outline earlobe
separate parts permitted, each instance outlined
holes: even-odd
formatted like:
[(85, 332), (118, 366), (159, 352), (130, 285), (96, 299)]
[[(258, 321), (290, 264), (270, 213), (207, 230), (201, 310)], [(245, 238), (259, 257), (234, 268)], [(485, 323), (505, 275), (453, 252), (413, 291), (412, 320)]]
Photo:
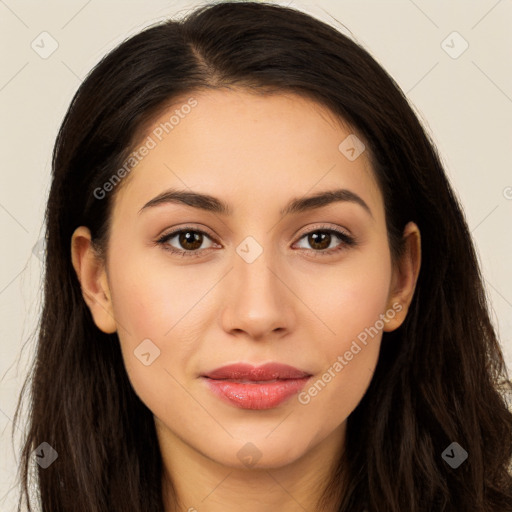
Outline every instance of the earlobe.
[(90, 310), (96, 326), (102, 331), (106, 333), (111, 333), (116, 332), (117, 328), (113, 312), (111, 297), (105, 266), (96, 253), (92, 245), (90, 231), (86, 226), (81, 226), (74, 231), (71, 241), (71, 251), (72, 263), (81, 286), (82, 294), (86, 303)]
[(389, 299), (388, 300), (388, 310), (391, 309), (397, 313), (385, 324), (384, 331), (392, 331), (398, 328), (402, 324), (405, 319), (413, 298), (421, 265), (421, 235), (419, 229), (415, 223), (410, 222), (405, 226), (403, 236), (405, 245), (403, 254), (397, 265), (393, 270), (393, 276)]

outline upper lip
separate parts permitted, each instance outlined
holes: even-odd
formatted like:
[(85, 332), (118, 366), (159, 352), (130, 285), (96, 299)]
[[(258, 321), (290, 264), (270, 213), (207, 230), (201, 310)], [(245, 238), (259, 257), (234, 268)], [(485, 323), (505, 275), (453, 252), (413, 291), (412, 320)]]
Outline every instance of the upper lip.
[(279, 379), (295, 379), (308, 377), (312, 375), (289, 365), (273, 362), (256, 367), (247, 363), (236, 363), (218, 368), (202, 375), (212, 379), (225, 379), (257, 381), (261, 381)]

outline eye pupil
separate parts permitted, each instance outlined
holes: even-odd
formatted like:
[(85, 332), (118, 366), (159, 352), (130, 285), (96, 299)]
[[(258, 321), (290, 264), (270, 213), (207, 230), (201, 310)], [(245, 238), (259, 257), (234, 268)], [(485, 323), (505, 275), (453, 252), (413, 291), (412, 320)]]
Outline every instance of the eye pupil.
[[(312, 247), (320, 250), (328, 248), (330, 244), (331, 238), (331, 234), (327, 232), (323, 231), (317, 231), (310, 234), (309, 237), (309, 242)], [(315, 245), (319, 245), (319, 247), (315, 247)], [(316, 240), (320, 238), (320, 241)]]
[[(191, 250), (195, 250), (199, 248), (202, 244), (202, 233), (186, 231), (179, 234), (179, 243), (185, 248)], [(192, 244), (192, 247), (190, 247), (186, 244)]]

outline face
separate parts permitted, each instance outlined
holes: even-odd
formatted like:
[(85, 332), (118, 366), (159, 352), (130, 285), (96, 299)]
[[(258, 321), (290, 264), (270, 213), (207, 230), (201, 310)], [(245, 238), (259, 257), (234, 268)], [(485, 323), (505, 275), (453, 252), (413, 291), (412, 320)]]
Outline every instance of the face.
[[(183, 441), (191, 450), (227, 466), (244, 467), (244, 450), (258, 458), (258, 467), (278, 467), (294, 461), (328, 438), (342, 439), (346, 421), (365, 393), (376, 365), (383, 330), (393, 330), (403, 321), (407, 300), (391, 262), (382, 199), (365, 151), (350, 136), (353, 132), (336, 121), (328, 111), (312, 101), (290, 94), (256, 95), (240, 90), (217, 90), (192, 94), (163, 113), (141, 140), (149, 148), (116, 193), (104, 276), (102, 297), (89, 302), (96, 324), (106, 332), (117, 330), (128, 375), (136, 393), (154, 414), (160, 439)], [(232, 389), (231, 400), (213, 391), (204, 375), (227, 364), (246, 363), (256, 366), (273, 362), (289, 365), (306, 373), (310, 378), (292, 380), (291, 394), (245, 382)], [(196, 201), (196, 206), (161, 195), (172, 190), (208, 195), (227, 206), (227, 211), (210, 208), (216, 201)], [(304, 201), (311, 196), (342, 190), (332, 201)], [(274, 398), (263, 399), (266, 388)], [(296, 207), (282, 213), (294, 200)], [(252, 395), (247, 385), (259, 387)]]

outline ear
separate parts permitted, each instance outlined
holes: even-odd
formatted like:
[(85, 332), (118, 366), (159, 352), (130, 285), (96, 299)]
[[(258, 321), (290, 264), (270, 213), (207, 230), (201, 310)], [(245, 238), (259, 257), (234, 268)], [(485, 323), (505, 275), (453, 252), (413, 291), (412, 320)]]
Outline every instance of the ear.
[(398, 328), (402, 324), (406, 317), (410, 304), (412, 301), (421, 265), (421, 238), (419, 229), (415, 223), (409, 222), (404, 229), (403, 237), (405, 246), (403, 254), (399, 261), (394, 268), (388, 301), (388, 310), (396, 311), (396, 315), (385, 324), (384, 331), (392, 331)]
[(74, 231), (71, 241), (71, 249), (72, 263), (80, 283), (83, 297), (90, 310), (96, 325), (100, 330), (106, 333), (112, 333), (116, 332), (117, 328), (113, 312), (110, 290), (108, 284), (106, 271), (104, 263), (99, 258), (92, 245), (90, 232), (88, 228), (81, 226)]

